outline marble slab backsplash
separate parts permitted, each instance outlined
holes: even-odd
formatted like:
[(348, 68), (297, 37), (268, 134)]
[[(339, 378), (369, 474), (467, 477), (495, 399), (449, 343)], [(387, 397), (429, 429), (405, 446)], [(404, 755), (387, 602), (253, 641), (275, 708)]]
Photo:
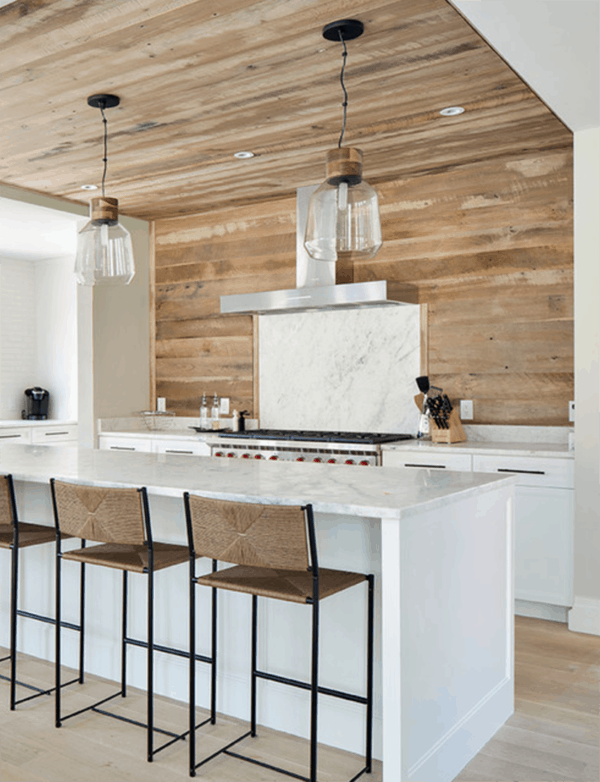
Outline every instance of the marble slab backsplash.
[(417, 433), (419, 414), (413, 399), (418, 390), (414, 379), (420, 375), (420, 308), (416, 305), (302, 312), (259, 316), (259, 398), (261, 428), (279, 428), (407, 433)]

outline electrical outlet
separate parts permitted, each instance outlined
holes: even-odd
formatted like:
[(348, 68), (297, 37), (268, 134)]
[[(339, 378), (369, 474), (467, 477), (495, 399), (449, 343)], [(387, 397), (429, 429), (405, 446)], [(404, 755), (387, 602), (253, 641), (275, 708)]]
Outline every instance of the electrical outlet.
[(220, 404), (219, 411), (221, 415), (228, 415), (230, 408), (230, 399), (226, 397), (220, 397)]
[(461, 420), (472, 420), (474, 416), (473, 411), (473, 400), (460, 400), (460, 416)]
[(571, 422), (575, 422), (575, 403), (573, 400), (569, 402), (569, 419), (567, 419)]

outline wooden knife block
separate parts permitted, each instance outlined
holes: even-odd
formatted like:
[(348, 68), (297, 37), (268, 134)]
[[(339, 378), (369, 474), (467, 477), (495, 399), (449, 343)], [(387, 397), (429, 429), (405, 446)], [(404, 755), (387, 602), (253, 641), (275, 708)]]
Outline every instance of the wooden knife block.
[(457, 409), (453, 408), (449, 416), (448, 421), (449, 429), (438, 428), (432, 417), (430, 417), (430, 428), (432, 441), (440, 443), (451, 443), (462, 442), (467, 440)]

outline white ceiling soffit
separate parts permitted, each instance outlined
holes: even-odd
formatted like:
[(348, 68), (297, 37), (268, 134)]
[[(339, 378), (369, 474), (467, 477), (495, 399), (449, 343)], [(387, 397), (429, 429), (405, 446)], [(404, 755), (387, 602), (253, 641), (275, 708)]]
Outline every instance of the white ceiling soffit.
[(600, 126), (600, 0), (449, 0), (569, 128), (574, 132)]
[(20, 260), (33, 261), (64, 257), (75, 254), (78, 226), (83, 222), (81, 217), (40, 206), (4, 198), (0, 198), (0, 257)]

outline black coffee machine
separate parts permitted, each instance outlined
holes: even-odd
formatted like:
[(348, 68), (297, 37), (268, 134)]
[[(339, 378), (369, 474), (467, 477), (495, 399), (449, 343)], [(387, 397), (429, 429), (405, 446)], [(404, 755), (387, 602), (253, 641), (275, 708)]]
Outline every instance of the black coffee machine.
[(34, 387), (25, 390), (26, 402), (26, 410), (22, 410), (22, 418), (28, 420), (45, 420), (48, 418), (49, 392), (41, 387)]

